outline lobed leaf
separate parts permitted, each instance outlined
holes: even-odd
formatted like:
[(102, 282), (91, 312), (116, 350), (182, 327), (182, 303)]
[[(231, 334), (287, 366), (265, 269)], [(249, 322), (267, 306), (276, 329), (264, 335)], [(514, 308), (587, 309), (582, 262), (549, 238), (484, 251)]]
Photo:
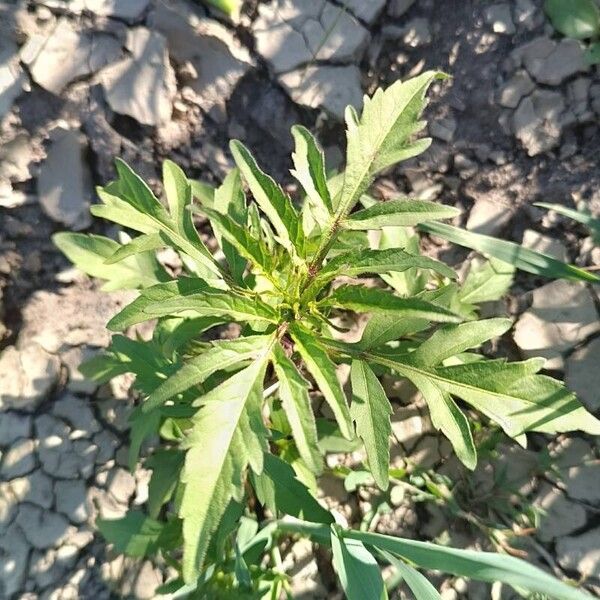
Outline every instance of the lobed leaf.
[(127, 256), (117, 264), (107, 264), (111, 257), (120, 250), (126, 247), (106, 237), (92, 234), (62, 232), (52, 235), (52, 242), (82, 271), (89, 275), (107, 281), (102, 288), (107, 291), (112, 291), (122, 289), (133, 289), (141, 287), (147, 287), (169, 280), (169, 276), (153, 255), (147, 252), (133, 256)]
[(182, 367), (161, 384), (148, 398), (142, 406), (143, 411), (147, 412), (156, 408), (174, 396), (194, 386), (201, 384), (212, 374), (253, 358), (262, 352), (272, 343), (273, 337), (266, 335), (245, 336), (232, 340), (228, 340), (213, 342), (213, 347), (199, 355), (185, 362)]
[(390, 416), (392, 409), (389, 401), (381, 384), (367, 363), (361, 360), (353, 360), (351, 368), (352, 402), (350, 408), (350, 412), (356, 426), (357, 434), (363, 441), (367, 455), (370, 470), (376, 483), (383, 490), (387, 490), (389, 483), (389, 468), (390, 458), (389, 441), (391, 434), (391, 427)]
[(280, 344), (276, 343), (273, 347), (272, 358), (274, 368), (280, 385), (279, 390), (279, 395), (288, 420), (290, 425), (296, 446), (300, 455), (306, 464), (313, 473), (320, 474), (322, 470), (322, 458), (319, 452), (316, 425), (308, 392), (308, 383), (300, 373), (290, 358), (288, 358)]
[(282, 245), (293, 254), (297, 252), (299, 256), (303, 256), (304, 234), (301, 221), (290, 199), (273, 179), (262, 171), (246, 147), (240, 142), (232, 139), (230, 146), (234, 159), (261, 210), (266, 214), (276, 231)]
[(458, 322), (461, 318), (446, 309), (426, 301), (416, 298), (401, 298), (386, 290), (361, 286), (344, 285), (338, 288), (329, 296), (320, 302), (320, 306), (334, 306), (338, 308), (353, 310), (359, 312), (374, 312), (395, 313), (398, 318), (415, 318), (438, 322)]
[(291, 128), (295, 143), (295, 151), (292, 155), (295, 169), (290, 172), (299, 181), (308, 197), (314, 205), (323, 207), (325, 214), (331, 214), (333, 210), (331, 198), (327, 182), (324, 155), (313, 135), (304, 126), (296, 125)]
[(345, 229), (356, 230), (381, 229), (379, 228), (394, 226), (411, 227), (427, 221), (453, 218), (460, 214), (460, 210), (453, 207), (434, 202), (407, 198), (380, 202), (352, 214), (341, 224)]
[(231, 500), (241, 501), (243, 494), (243, 473), (249, 463), (258, 471), (262, 470), (263, 452), (266, 448), (266, 432), (261, 418), (262, 389), (267, 357), (263, 357), (225, 381), (200, 399), (202, 407), (193, 418), (193, 425), (186, 439), (185, 446), (187, 450), (181, 480), (184, 485), (179, 514), (183, 521), (183, 533), (184, 543), (182, 567), (184, 581), (190, 583), (196, 580), (202, 566), (210, 540)]
[(390, 86), (386, 90), (378, 89), (371, 98), (365, 96), (363, 109), (360, 120), (352, 109), (346, 111), (347, 139), (347, 164), (336, 215), (347, 215), (370, 185), (376, 174), (391, 165), (421, 153), (429, 146), (431, 140), (427, 138), (413, 142), (411, 137), (425, 126), (419, 119), (425, 104), (425, 92), (433, 81), (444, 76), (439, 73), (428, 71), (417, 77), (403, 81), (398, 81)]
[(295, 322), (290, 325), (289, 330), (298, 351), (311, 375), (315, 380), (325, 399), (332, 409), (343, 436), (348, 439), (352, 439), (354, 435), (348, 404), (343, 390), (337, 377), (335, 365), (328, 356), (326, 351), (311, 333)]

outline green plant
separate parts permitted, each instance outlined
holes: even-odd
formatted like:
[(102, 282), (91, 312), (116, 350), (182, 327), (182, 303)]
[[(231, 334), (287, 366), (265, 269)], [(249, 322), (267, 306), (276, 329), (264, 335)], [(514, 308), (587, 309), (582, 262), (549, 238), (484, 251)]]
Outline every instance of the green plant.
[(590, 40), (590, 44), (586, 51), (586, 59), (591, 64), (600, 63), (600, 9), (594, 0), (546, 0), (544, 8), (555, 29), (567, 37), (579, 40)]
[[(290, 588), (281, 561), (279, 539), (300, 534), (332, 549), (334, 566), (348, 599), (380, 599), (388, 595), (377, 562), (389, 563), (420, 599), (437, 597), (435, 589), (414, 567), (443, 571), (567, 599), (580, 599), (588, 596), (514, 557), (462, 550), (350, 529), (315, 499), (316, 478), (324, 471), (322, 455), (328, 448), (364, 445), (368, 469), (378, 487), (387, 489), (390, 475), (389, 443), (391, 406), (378, 377), (385, 374), (410, 380), (426, 399), (434, 425), (450, 440), (459, 459), (472, 470), (478, 457), (469, 420), (496, 424), (523, 445), (530, 430), (550, 433), (577, 429), (600, 434), (600, 425), (558, 381), (539, 373), (544, 361), (509, 362), (489, 359), (472, 350), (510, 329), (509, 319), (477, 319), (477, 303), (500, 297), (510, 284), (513, 268), (495, 259), (473, 267), (461, 286), (454, 271), (443, 263), (418, 253), (418, 237), (408, 228), (457, 215), (458, 210), (441, 204), (405, 198), (379, 203), (366, 194), (379, 172), (428, 148), (430, 139), (414, 137), (425, 125), (420, 119), (429, 85), (442, 74), (429, 72), (366, 97), (362, 115), (347, 108), (347, 164), (344, 174), (327, 179), (322, 150), (306, 128), (294, 127), (293, 173), (307, 195), (299, 213), (285, 191), (263, 172), (241, 142), (230, 143), (237, 167), (216, 190), (190, 181), (172, 161), (162, 165), (166, 207), (125, 163), (117, 161), (118, 180), (97, 191), (103, 204), (92, 207), (92, 213), (141, 234), (122, 245), (102, 236), (62, 233), (53, 238), (58, 247), (85, 272), (105, 280), (105, 289), (140, 288), (139, 296), (107, 324), (115, 332), (156, 319), (151, 340), (114, 335), (109, 350), (82, 366), (83, 373), (101, 383), (124, 372), (134, 373), (141, 401), (131, 415), (130, 468), (136, 467), (144, 439), (159, 434), (162, 443), (144, 462), (152, 470), (148, 506), (115, 521), (99, 520), (98, 527), (117, 550), (137, 557), (159, 553), (179, 576), (160, 590), (196, 598), (278, 598)], [(360, 342), (342, 342), (338, 315), (370, 314)], [(193, 224), (192, 210), (208, 218), (219, 249), (211, 253)], [(181, 257), (181, 273), (171, 274), (157, 261), (156, 250), (172, 247)], [(351, 404), (337, 376), (336, 364), (350, 365)], [(215, 340), (218, 325), (239, 323), (239, 337)], [(335, 420), (314, 415), (312, 403), (316, 396), (325, 400)], [(380, 232), (379, 241), (369, 246), (368, 230)], [(254, 201), (247, 201), (244, 182)], [(380, 274), (380, 280), (359, 277)]]

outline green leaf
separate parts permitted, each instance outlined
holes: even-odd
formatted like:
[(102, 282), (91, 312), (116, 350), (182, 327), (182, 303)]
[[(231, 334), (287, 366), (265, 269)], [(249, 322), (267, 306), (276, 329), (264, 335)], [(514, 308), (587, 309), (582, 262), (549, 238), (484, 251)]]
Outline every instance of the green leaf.
[(397, 340), (406, 335), (415, 333), (427, 328), (429, 325), (429, 321), (424, 319), (406, 318), (399, 319), (396, 313), (392, 312), (385, 312), (383, 313), (374, 313), (369, 320), (364, 330), (359, 344), (361, 349), (366, 350), (376, 348), (385, 344), (388, 342)]
[(393, 412), (390, 403), (381, 384), (367, 363), (360, 360), (353, 360), (351, 367), (352, 401), (350, 409), (351, 415), (355, 423), (358, 436), (363, 440), (368, 459), (370, 470), (376, 483), (381, 490), (387, 490), (389, 483), (389, 468), (390, 458), (389, 441), (391, 434), (390, 414)]
[(307, 487), (299, 481), (292, 467), (284, 461), (270, 453), (266, 453), (264, 457), (264, 466), (262, 474), (253, 476), (255, 484), (255, 489), (260, 502), (268, 507), (274, 514), (281, 513), (319, 523), (329, 524), (334, 522), (333, 515), (314, 498)]
[(459, 210), (453, 207), (434, 202), (407, 198), (380, 202), (351, 214), (343, 223), (343, 228), (354, 230), (361, 230), (376, 229), (393, 226), (411, 227), (427, 221), (452, 218), (460, 214)]
[(292, 255), (296, 250), (299, 255), (303, 256), (304, 235), (301, 221), (290, 199), (273, 179), (262, 171), (246, 147), (237, 140), (231, 140), (230, 147), (234, 159), (261, 210), (266, 214), (276, 231), (280, 242)]
[(504, 318), (492, 318), (478, 321), (464, 323), (456, 325), (443, 325), (417, 348), (410, 356), (412, 363), (426, 367), (438, 365), (443, 361), (467, 350), (478, 347), (486, 341), (499, 336), (509, 330), (513, 322)]
[(157, 518), (160, 512), (162, 506), (170, 500), (176, 488), (184, 459), (184, 454), (178, 450), (170, 449), (159, 449), (151, 455), (144, 465), (153, 471), (148, 486), (148, 511), (151, 517)]
[(153, 286), (144, 290), (139, 297), (123, 309), (108, 322), (108, 328), (114, 331), (121, 331), (132, 325), (152, 319), (185, 312), (187, 316), (226, 316), (233, 320), (250, 321), (278, 322), (277, 311), (262, 301), (258, 297), (241, 295), (231, 291), (225, 291), (212, 288), (200, 279), (182, 277), (175, 281)]
[(161, 422), (161, 415), (158, 411), (154, 411), (147, 413), (143, 413), (140, 406), (136, 406), (129, 416), (129, 422), (131, 427), (129, 437), (128, 464), (129, 471), (134, 471), (140, 454), (141, 447), (146, 438), (157, 434), (159, 430)]
[(329, 357), (326, 351), (310, 332), (301, 327), (297, 322), (290, 325), (290, 333), (296, 345), (296, 349), (302, 358), (309, 372), (315, 380), (325, 399), (332, 409), (343, 436), (348, 439), (352, 439), (354, 435), (348, 403), (336, 374), (336, 367)]
[(594, 42), (589, 45), (584, 54), (585, 61), (590, 65), (595, 65), (600, 64), (600, 42)]
[[(533, 205), (547, 209), (558, 213), (583, 224), (589, 228), (593, 235), (596, 241), (600, 240), (600, 219), (595, 217), (586, 211), (570, 209), (561, 205), (540, 202)], [(600, 52), (600, 43), (595, 44), (598, 48), (598, 52)]]
[(368, 249), (354, 250), (340, 254), (330, 260), (317, 275), (308, 287), (304, 295), (306, 297), (314, 297), (323, 286), (340, 275), (354, 277), (367, 273), (378, 274), (392, 272), (401, 272), (411, 268), (429, 269), (451, 279), (457, 278), (455, 272), (444, 264), (428, 257), (409, 254), (398, 248), (391, 248), (382, 250), (374, 249)]
[(359, 312), (394, 312), (398, 318), (413, 318), (426, 319), (437, 322), (459, 322), (460, 318), (448, 310), (417, 298), (401, 298), (386, 290), (378, 288), (369, 288), (362, 286), (345, 285), (338, 288), (329, 296), (321, 302), (319, 306), (334, 306), (338, 308), (353, 310)]
[(323, 207), (325, 214), (329, 214), (333, 212), (331, 197), (327, 184), (324, 155), (313, 135), (304, 126), (296, 125), (291, 128), (295, 143), (295, 151), (292, 155), (295, 169), (290, 172), (299, 181), (308, 197), (314, 205)]
[(105, 262), (119, 250), (125, 247), (110, 239), (99, 235), (62, 232), (52, 235), (53, 243), (81, 270), (90, 276), (106, 280), (103, 289), (109, 291), (152, 286), (160, 282), (168, 281), (169, 277), (153, 255), (145, 253), (129, 257), (113, 265)]
[(144, 234), (135, 238), (117, 249), (114, 254), (109, 257), (105, 260), (105, 265), (111, 265), (131, 256), (146, 252), (153, 252), (156, 250), (165, 246), (165, 242), (157, 232), (153, 234)]
[(577, 267), (562, 262), (544, 254), (528, 249), (515, 243), (472, 232), (441, 223), (428, 222), (419, 225), (419, 229), (457, 244), (477, 251), (513, 265), (517, 268), (530, 273), (551, 278), (563, 278), (572, 280), (589, 281), (595, 282), (600, 280), (597, 276)]
[(475, 305), (484, 302), (500, 300), (509, 290), (512, 284), (514, 277), (515, 269), (512, 265), (494, 258), (487, 261), (471, 262), (468, 273), (462, 285), (458, 291), (458, 297), (461, 302), (468, 305)]
[(493, 582), (500, 581), (514, 587), (547, 595), (558, 600), (591, 600), (591, 596), (584, 592), (561, 582), (551, 575), (524, 561), (508, 555), (480, 551), (456, 549), (431, 543), (388, 536), (380, 534), (348, 530), (344, 532), (345, 539), (354, 539), (370, 546), (392, 553), (410, 561), (421, 568), (444, 572), (481, 581)]
[(302, 376), (292, 361), (286, 355), (280, 344), (276, 343), (273, 347), (273, 364), (280, 385), (279, 390), (279, 396), (286, 414), (298, 452), (309, 468), (316, 474), (320, 474), (322, 470), (322, 458), (319, 452), (315, 420), (308, 392), (308, 383)]
[(423, 152), (432, 141), (428, 138), (414, 142), (410, 139), (425, 126), (419, 119), (425, 104), (425, 93), (432, 81), (444, 77), (438, 73), (429, 71), (417, 77), (403, 81), (399, 80), (384, 90), (378, 89), (371, 98), (365, 97), (364, 106), (359, 120), (354, 110), (348, 109), (346, 113), (347, 139), (347, 164), (336, 215), (344, 216), (352, 209), (369, 186), (377, 173), (389, 166)]
[[(220, 214), (217, 211), (206, 208), (202, 208), (198, 211), (209, 217), (216, 233), (223, 238), (232, 247), (233, 247), (238, 255), (248, 260), (263, 273), (268, 274), (272, 271), (272, 255), (263, 240), (253, 236), (247, 228), (237, 224), (229, 216)], [(238, 277), (243, 272), (234, 259), (232, 262), (237, 270)], [(229, 253), (231, 256), (231, 249)]]
[(225, 381), (200, 399), (202, 407), (193, 418), (193, 425), (185, 442), (186, 456), (181, 479), (184, 487), (179, 513), (183, 521), (184, 552), (182, 565), (184, 581), (193, 582), (201, 570), (210, 540), (231, 500), (241, 501), (243, 497), (243, 474), (249, 462), (258, 471), (262, 468), (263, 454), (266, 444), (266, 431), (262, 422), (261, 410), (263, 386), (267, 357), (263, 357)]
[(579, 430), (594, 434), (600, 433), (600, 422), (584, 409), (573, 394), (566, 390), (561, 383), (549, 377), (536, 374), (543, 365), (543, 360), (536, 359), (520, 362), (508, 363), (503, 360), (483, 360), (467, 364), (444, 367), (426, 367), (414, 364), (410, 354), (392, 359), (375, 353), (364, 353), (364, 357), (370, 361), (388, 367), (414, 382), (417, 387), (423, 387), (423, 381), (428, 381), (443, 392), (460, 398), (499, 424), (509, 436), (516, 437), (527, 431), (537, 431), (552, 433)]
[(192, 260), (206, 268), (214, 275), (220, 276), (220, 268), (200, 238), (193, 224), (190, 211), (186, 207), (191, 206), (192, 196), (191, 185), (179, 167), (168, 161), (164, 167), (165, 189), (171, 214), (165, 209), (146, 184), (124, 161), (117, 159), (116, 163), (119, 179), (97, 192), (105, 206), (94, 206), (90, 209), (93, 214), (147, 234), (160, 233), (164, 240), (189, 256)]
[(332, 527), (331, 536), (331, 544), (333, 555), (333, 566), (338, 575), (347, 600), (384, 600), (387, 596), (383, 580), (378, 563), (373, 556), (359, 540), (346, 538), (342, 536), (341, 532), (336, 527)]
[[(242, 185), (239, 169), (232, 169), (225, 178), (222, 185), (215, 191), (214, 200), (212, 208), (222, 214), (227, 216), (236, 225), (245, 227), (247, 222), (247, 215), (246, 200)], [(224, 253), (235, 283), (241, 284), (246, 265), (246, 261), (241, 257), (239, 252), (236, 248), (236, 243), (228, 239), (223, 240), (219, 229), (215, 232), (216, 238)], [(243, 230), (247, 233), (247, 227)]]
[(241, 0), (205, 0), (206, 3), (214, 7), (228, 15), (235, 21), (238, 17), (241, 6)]
[(392, 566), (394, 566), (406, 584), (418, 600), (442, 600), (442, 597), (428, 580), (418, 571), (403, 561), (388, 552), (382, 551), (381, 553), (384, 558), (389, 561)]
[(159, 549), (161, 536), (164, 531), (164, 524), (149, 517), (139, 510), (133, 510), (126, 513), (124, 517), (117, 519), (96, 519), (96, 526), (107, 542), (113, 544), (116, 551), (134, 557), (144, 557), (154, 554)]
[(583, 39), (595, 37), (600, 33), (600, 10), (593, 0), (546, 0), (544, 7), (546, 13), (550, 19), (555, 29), (567, 37), (577, 39)]
[(159, 386), (148, 398), (142, 406), (143, 411), (147, 412), (159, 406), (172, 397), (194, 386), (201, 384), (212, 374), (253, 358), (266, 349), (273, 340), (273, 336), (261, 335), (254, 335), (236, 339), (213, 342), (213, 347), (199, 355), (185, 362), (181, 368)]

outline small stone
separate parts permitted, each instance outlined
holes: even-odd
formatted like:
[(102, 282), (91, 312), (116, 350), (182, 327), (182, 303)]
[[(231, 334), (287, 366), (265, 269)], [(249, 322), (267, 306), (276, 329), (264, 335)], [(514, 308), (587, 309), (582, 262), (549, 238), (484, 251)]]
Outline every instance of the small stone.
[(0, 177), (12, 182), (23, 182), (29, 180), (31, 176), (29, 166), (33, 159), (33, 153), (29, 136), (25, 133), (20, 133), (10, 140), (4, 143), (0, 148)]
[(530, 94), (535, 89), (535, 85), (526, 71), (521, 69), (516, 72), (502, 87), (499, 94), (499, 104), (504, 107), (509, 108), (516, 108), (519, 104), (522, 98)]
[(120, 445), (120, 441), (114, 434), (107, 430), (103, 430), (94, 436), (93, 441), (98, 449), (98, 452), (96, 456), (96, 463), (101, 466), (113, 458), (116, 451)]
[(21, 528), (26, 538), (30, 543), (34, 547), (41, 550), (59, 545), (69, 532), (69, 522), (62, 516), (29, 504), (22, 504), (19, 508), (16, 522)]
[(346, 10), (329, 2), (316, 3), (312, 0), (277, 0), (271, 4), (259, 3), (259, 15), (254, 24), (254, 32), (257, 52), (264, 57), (276, 73), (283, 73), (316, 61), (334, 61), (338, 63), (351, 63), (360, 59), (367, 47), (370, 36), (368, 31)]
[(488, 198), (484, 196), (476, 201), (470, 212), (466, 225), (467, 230), (486, 235), (497, 235), (508, 223), (514, 214), (511, 208), (493, 198)]
[(141, 600), (150, 600), (156, 597), (156, 588), (162, 584), (162, 577), (160, 571), (152, 565), (150, 561), (145, 561), (137, 574), (133, 588), (135, 598)]
[(373, 24), (385, 6), (387, 0), (370, 0), (366, 2), (363, 0), (342, 0), (342, 4), (348, 8), (358, 19), (368, 24)]
[(554, 86), (559, 85), (568, 78), (578, 73), (587, 71), (588, 67), (585, 61), (583, 47), (579, 41), (568, 38), (563, 38), (557, 43), (547, 38), (538, 38), (525, 47), (523, 54), (523, 61), (529, 73), (537, 82)]
[(74, 481), (57, 481), (55, 485), (56, 503), (56, 510), (68, 517), (71, 522), (77, 524), (83, 523), (88, 519), (89, 513), (87, 502), (87, 492), (85, 482), (79, 480)]
[(136, 480), (128, 471), (118, 468), (110, 474), (107, 489), (118, 503), (127, 504), (136, 491)]
[(129, 0), (125, 1), (105, 0), (71, 0), (69, 4), (69, 9), (76, 13), (80, 13), (84, 11), (91, 12), (100, 17), (110, 17), (131, 23), (138, 21), (149, 5), (149, 0)]
[(532, 0), (516, 0), (516, 4), (514, 9), (515, 15), (515, 20), (518, 25), (524, 25), (529, 30), (535, 28), (536, 24), (535, 15), (536, 17), (537, 8)]
[(12, 346), (7, 347), (0, 355), (0, 409), (15, 408), (29, 412), (33, 411), (55, 384), (58, 378), (60, 363), (56, 357), (44, 351), (38, 344), (30, 343), (19, 349)]
[(592, 460), (585, 464), (570, 467), (562, 471), (561, 483), (563, 484), (569, 497), (589, 504), (595, 507), (600, 501), (600, 462), (597, 460)]
[(568, 388), (576, 393), (578, 397), (587, 409), (592, 412), (596, 412), (600, 406), (600, 372), (598, 368), (598, 356), (600, 356), (600, 338), (596, 338), (583, 347), (577, 350), (567, 359), (566, 366), (566, 383)]
[(32, 424), (31, 417), (17, 414), (10, 412), (4, 412), (0, 417), (0, 446), (7, 446), (11, 444), (19, 438), (26, 438), (30, 437)]
[(486, 7), (484, 14), (485, 22), (492, 26), (492, 30), (496, 33), (511, 35), (515, 33), (516, 31), (512, 18), (510, 5), (506, 3), (496, 4)]
[(437, 120), (431, 121), (429, 127), (429, 131), (431, 136), (448, 143), (452, 141), (456, 130), (457, 124), (455, 119), (451, 117), (448, 117)]
[(24, 477), (13, 479), (10, 483), (11, 490), (15, 497), (20, 502), (28, 502), (46, 509), (51, 508), (54, 498), (52, 485), (52, 480), (44, 473), (39, 469)]
[(596, 528), (588, 531), (578, 536), (570, 536), (559, 538), (556, 544), (556, 555), (559, 565), (567, 570), (576, 570), (585, 578), (591, 577), (596, 578), (600, 577), (600, 548), (598, 545), (598, 538), (600, 535), (600, 528)]
[(587, 514), (585, 509), (581, 505), (568, 500), (562, 492), (555, 487), (545, 484), (536, 494), (535, 505), (543, 511), (540, 521), (536, 536), (543, 542), (549, 542), (554, 539), (562, 537), (571, 533), (579, 529), (584, 526), (587, 520)]
[(553, 237), (548, 236), (531, 229), (526, 229), (523, 235), (522, 245), (525, 247), (550, 256), (564, 262), (568, 262), (569, 259), (567, 249), (561, 241)]
[(295, 102), (313, 108), (322, 108), (341, 120), (343, 117), (346, 106), (351, 105), (358, 109), (362, 106), (362, 100), (363, 94), (360, 82), (361, 78), (360, 70), (355, 65), (349, 66), (311, 66), (281, 75), (279, 80)]
[(92, 182), (90, 170), (84, 159), (85, 145), (85, 139), (78, 131), (61, 129), (54, 132), (53, 139), (46, 159), (42, 164), (38, 180), (38, 188), (39, 200), (43, 210), (50, 218), (75, 230), (81, 230), (87, 228), (91, 223), (89, 212), (90, 200), (92, 196)]
[(69, 394), (62, 397), (53, 404), (52, 409), (52, 414), (65, 420), (75, 429), (85, 433), (85, 437), (90, 437), (101, 430), (100, 424), (95, 418), (90, 406), (90, 400), (83, 400)]
[(402, 41), (408, 46), (414, 48), (426, 46), (430, 44), (432, 40), (432, 36), (429, 22), (426, 18), (420, 17), (416, 17), (407, 23), (403, 29), (404, 36)]
[(392, 17), (397, 18), (403, 16), (412, 6), (415, 2), (415, 0), (390, 0), (388, 7), (388, 14)]
[(172, 111), (172, 103), (176, 90), (175, 74), (169, 62), (165, 38), (159, 33), (151, 31), (143, 27), (128, 30), (127, 46), (132, 55), (106, 68), (102, 73), (102, 82), (107, 102), (115, 112), (130, 116), (143, 125), (155, 126), (169, 121)]
[(564, 124), (559, 118), (565, 106), (561, 93), (538, 89), (529, 97), (523, 99), (513, 115), (512, 130), (527, 150), (530, 157), (547, 151), (558, 145), (561, 135), (561, 131)]
[(558, 280), (534, 290), (532, 306), (517, 321), (514, 332), (514, 340), (526, 357), (542, 356), (547, 359), (546, 368), (553, 369), (561, 369), (564, 363), (562, 354), (579, 344), (590, 335), (600, 329), (600, 323), (592, 297), (584, 285), (565, 281)]
[(25, 538), (21, 529), (14, 523), (4, 535), (0, 536), (0, 591), (5, 598), (11, 598), (15, 594), (20, 594), (23, 590), (23, 586), (28, 566), (28, 559), (30, 552), (30, 547)]
[(56, 551), (53, 549), (49, 549), (44, 552), (34, 551), (31, 558), (28, 578), (34, 580), (39, 588), (45, 588), (52, 585), (56, 585), (64, 573), (62, 566), (56, 562)]
[(6, 480), (10, 480), (30, 472), (34, 469), (36, 464), (35, 449), (35, 444), (33, 440), (29, 439), (21, 439), (13, 443), (2, 458), (0, 469), (0, 478)]
[(166, 37), (171, 57), (185, 68), (189, 88), (195, 92), (195, 99), (197, 104), (219, 122), (226, 121), (226, 104), (237, 84), (253, 65), (254, 61), (244, 46), (239, 43), (229, 29), (214, 20), (198, 16), (189, 6), (181, 3), (167, 5), (162, 2), (157, 4), (152, 20), (153, 28), (161, 33)]
[(4, 40), (0, 40), (0, 45), (6, 44), (0, 52), (0, 120), (10, 111), (14, 102), (22, 92), (27, 81), (27, 77), (21, 68), (15, 46), (11, 43), (8, 43)]
[(118, 40), (112, 36), (96, 32), (92, 34), (81, 33), (75, 30), (67, 19), (60, 19), (49, 37), (44, 38), (38, 35), (32, 36), (21, 51), (21, 59), (28, 64), (33, 80), (47, 90), (57, 95), (71, 82), (78, 78), (96, 71), (111, 62), (117, 59), (121, 51), (121, 46)]

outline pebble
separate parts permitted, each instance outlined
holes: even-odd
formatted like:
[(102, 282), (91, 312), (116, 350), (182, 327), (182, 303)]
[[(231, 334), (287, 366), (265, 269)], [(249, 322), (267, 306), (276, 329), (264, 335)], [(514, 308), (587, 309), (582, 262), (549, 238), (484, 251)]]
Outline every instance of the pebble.
[(164, 35), (168, 44), (170, 55), (177, 63), (185, 67), (188, 87), (195, 92), (196, 103), (206, 112), (218, 122), (224, 122), (227, 116), (226, 109), (227, 102), (241, 78), (250, 70), (255, 63), (246, 48), (239, 43), (229, 29), (214, 20), (198, 16), (187, 3), (164, 3), (158, 2), (151, 21), (153, 28)]
[(311, 66), (279, 76), (280, 82), (295, 102), (315, 109), (322, 108), (339, 119), (343, 119), (346, 106), (351, 105), (360, 110), (363, 96), (360, 70), (354, 65), (348, 66)]
[(440, 119), (431, 121), (429, 125), (429, 131), (431, 136), (447, 143), (451, 142), (454, 136), (457, 126), (456, 120), (452, 117), (447, 117)]
[(117, 113), (130, 116), (143, 125), (156, 126), (168, 121), (171, 117), (173, 100), (176, 90), (175, 74), (169, 62), (165, 38), (159, 33), (143, 27), (139, 27), (128, 30), (127, 46), (132, 55), (110, 66), (102, 71), (102, 83), (108, 104)]
[(259, 15), (254, 24), (254, 33), (257, 52), (264, 57), (276, 73), (283, 73), (316, 61), (334, 61), (338, 64), (356, 62), (362, 57), (370, 38), (369, 32), (356, 19), (351, 13), (327, 1), (319, 3), (309, 0), (277, 0), (271, 4), (259, 3)]
[(44, 351), (38, 344), (29, 343), (23, 347), (18, 349), (13, 346), (6, 347), (0, 356), (0, 409), (13, 408), (30, 412), (34, 410), (55, 384), (58, 378), (60, 365), (58, 358)]
[(511, 35), (515, 33), (516, 29), (512, 18), (510, 5), (506, 3), (496, 4), (486, 7), (484, 14), (485, 21), (491, 26), (494, 33), (497, 33)]
[(578, 397), (587, 409), (592, 412), (596, 412), (600, 406), (600, 372), (598, 368), (598, 358), (600, 355), (600, 338), (596, 338), (569, 356), (566, 362), (566, 381), (567, 387), (576, 393)]
[(543, 356), (546, 360), (546, 369), (561, 369), (564, 365), (563, 353), (578, 345), (590, 335), (600, 330), (600, 323), (593, 299), (584, 285), (567, 281), (557, 280), (534, 290), (532, 307), (520, 316), (515, 326), (514, 337), (516, 343), (526, 357)]
[(407, 23), (403, 29), (403, 43), (412, 48), (416, 48), (429, 45), (432, 41), (432, 35), (429, 21), (425, 18), (421, 17), (416, 17)]
[(44, 549), (58, 546), (68, 534), (70, 530), (68, 521), (63, 516), (36, 506), (27, 504), (22, 504), (19, 508), (18, 514), (15, 521), (22, 530), (27, 540), (34, 548), (43, 550)]
[(23, 584), (28, 566), (28, 557), (30, 553), (30, 547), (21, 529), (16, 524), (12, 524), (4, 535), (0, 536), (0, 591), (2, 591), (6, 598), (23, 591)]
[(577, 536), (567, 536), (558, 539), (556, 545), (556, 554), (557, 560), (561, 567), (568, 570), (577, 570), (584, 578), (591, 577), (600, 578), (600, 548), (598, 545), (598, 540), (600, 536), (600, 528), (595, 528)]
[(415, 2), (415, 0), (390, 0), (388, 7), (388, 14), (392, 17), (397, 18), (403, 16), (412, 6)]
[[(70, 394), (63, 396), (53, 403), (52, 410), (53, 415), (67, 421), (74, 429), (83, 433), (85, 437), (90, 437), (94, 434), (101, 431), (101, 427), (94, 415), (91, 409), (91, 400), (78, 398)], [(71, 438), (73, 438), (73, 433), (71, 433)]]
[(33, 440), (29, 439), (19, 439), (11, 445), (2, 458), (0, 469), (0, 478), (6, 480), (10, 480), (30, 472), (36, 467), (35, 444)]
[(563, 492), (552, 486), (545, 484), (536, 492), (535, 506), (543, 511), (536, 534), (537, 538), (543, 542), (548, 542), (572, 533), (585, 525), (587, 520), (587, 513), (583, 506), (566, 498)]
[(77, 480), (75, 481), (57, 481), (55, 485), (56, 505), (56, 510), (69, 518), (72, 523), (79, 524), (86, 522), (89, 515), (87, 504), (87, 492), (84, 480)]
[(91, 217), (89, 213), (90, 202), (93, 194), (91, 172), (84, 158), (85, 148), (85, 139), (80, 132), (70, 129), (58, 129), (53, 132), (51, 144), (46, 159), (41, 166), (37, 184), (39, 201), (43, 210), (51, 219), (77, 231), (88, 228), (91, 223)]
[(19, 438), (27, 438), (31, 435), (32, 421), (31, 417), (10, 412), (3, 412), (0, 418), (0, 447), (9, 445)]
[(498, 199), (483, 196), (476, 201), (470, 212), (466, 225), (467, 230), (486, 235), (497, 235), (508, 223), (513, 215), (513, 210), (504, 203), (498, 201)]
[(526, 70), (520, 69), (501, 87), (499, 94), (499, 104), (504, 107), (509, 108), (516, 108), (519, 104), (522, 98), (530, 94), (535, 89), (535, 85)]
[(28, 65), (31, 75), (35, 82), (47, 90), (58, 95), (68, 84), (76, 79), (94, 72), (117, 59), (121, 51), (121, 43), (112, 36), (96, 32), (89, 35), (76, 30), (67, 19), (60, 19), (52, 32), (47, 38), (37, 34), (31, 36), (21, 51), (21, 60)]
[(522, 245), (525, 247), (550, 256), (564, 262), (568, 262), (569, 258), (567, 249), (563, 243), (558, 239), (540, 233), (531, 229), (526, 229), (523, 235)]
[(42, 470), (38, 469), (26, 476), (10, 480), (10, 487), (15, 498), (20, 502), (28, 502), (36, 505), (42, 508), (48, 509), (52, 506), (54, 498), (53, 489), (53, 482)]

